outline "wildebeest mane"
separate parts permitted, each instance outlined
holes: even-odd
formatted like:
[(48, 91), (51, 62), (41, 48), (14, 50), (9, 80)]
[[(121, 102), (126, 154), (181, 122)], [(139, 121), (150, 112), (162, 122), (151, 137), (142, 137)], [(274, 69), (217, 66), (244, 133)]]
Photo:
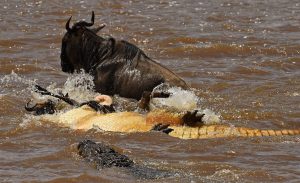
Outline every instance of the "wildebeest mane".
[(97, 34), (87, 28), (83, 34), (82, 39), (81, 51), (81, 55), (84, 60), (89, 60), (88, 67), (87, 65), (88, 70), (94, 69), (100, 64), (104, 62), (109, 59), (110, 63), (115, 62), (119, 62), (123, 63), (125, 62), (130, 65), (131, 65), (135, 57), (140, 57), (140, 55), (147, 57), (143, 51), (136, 46), (128, 42), (123, 40), (118, 42), (112, 37), (106, 39), (97, 35)]
[(95, 67), (101, 63), (108, 58), (109, 58), (112, 53), (111, 51), (112, 51), (109, 45), (107, 45), (107, 41), (90, 30), (86, 28), (86, 29), (82, 36), (82, 40), (80, 47), (80, 55), (84, 61), (89, 61), (88, 63), (86, 71), (90, 72), (91, 69), (95, 69)]
[(126, 41), (123, 40), (121, 41), (124, 45), (125, 49), (124, 53), (122, 53), (125, 59), (128, 60), (132, 60), (136, 57), (138, 53), (144, 54), (145, 55), (143, 51), (141, 49), (134, 45)]

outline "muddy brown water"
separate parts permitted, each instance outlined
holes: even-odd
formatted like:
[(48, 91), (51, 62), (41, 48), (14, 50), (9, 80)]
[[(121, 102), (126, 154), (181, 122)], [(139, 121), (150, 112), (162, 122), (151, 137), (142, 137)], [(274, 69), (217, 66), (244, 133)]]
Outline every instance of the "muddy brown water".
[[(58, 1), (3, 0), (0, 4), (0, 85), (0, 182), (178, 182), (300, 182), (300, 136), (283, 137), (229, 138), (194, 140), (181, 140), (157, 133), (135, 134), (122, 134), (96, 131), (80, 132), (35, 120), (24, 126), (30, 119), (24, 109), (25, 104), (32, 94), (28, 87), (34, 81), (44, 86), (54, 83), (61, 87), (69, 76), (60, 70), (60, 47), (66, 21), (72, 14), (73, 20), (90, 19), (91, 11), (95, 11), (97, 24), (106, 23), (107, 27), (100, 33), (129, 41), (139, 46), (151, 57), (176, 72), (190, 84), (201, 99), (201, 107), (211, 109), (221, 115), (223, 122), (236, 126), (243, 126), (267, 129), (300, 128), (300, 2), (296, 0), (260, 1), (253, 0), (231, 1), (194, 1), (190, 0), (170, 1)], [(85, 139), (90, 139), (107, 143), (127, 155), (139, 164), (165, 170), (176, 172), (172, 177), (154, 180), (141, 180), (129, 173), (126, 169), (116, 168), (105, 169), (98, 171), (78, 157), (71, 145)]]

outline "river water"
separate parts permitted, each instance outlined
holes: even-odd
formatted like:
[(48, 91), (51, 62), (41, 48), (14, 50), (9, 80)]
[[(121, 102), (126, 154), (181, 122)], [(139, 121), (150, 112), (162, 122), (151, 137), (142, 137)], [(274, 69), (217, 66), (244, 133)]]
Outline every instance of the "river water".
[[(163, 182), (300, 182), (300, 136), (278, 137), (228, 138), (196, 140), (181, 140), (161, 134), (151, 133), (124, 134), (94, 131), (82, 132), (35, 120), (24, 110), (24, 106), (33, 94), (30, 89), (33, 83), (38, 83), (44, 87), (51, 86), (62, 87), (68, 78), (76, 77), (62, 72), (60, 66), (60, 47), (66, 21), (72, 15), (74, 20), (90, 20), (91, 10), (95, 10), (95, 24), (107, 23), (100, 34), (126, 40), (139, 46), (152, 58), (158, 61), (178, 74), (190, 84), (201, 101), (201, 107), (210, 109), (221, 116), (222, 122), (235, 126), (242, 126), (266, 129), (300, 129), (300, 2), (296, 0), (252, 0), (232, 1), (224, 0), (212, 1), (206, 0), (196, 1), (192, 0), (172, 1), (101, 1), (91, 0), (74, 1), (2, 0), (0, 6), (0, 85), (0, 182)], [(175, 175), (168, 178), (153, 180), (145, 180), (137, 178), (125, 169), (119, 168), (109, 168), (98, 171), (78, 157), (72, 145), (84, 139), (90, 139), (107, 143), (142, 165), (175, 172)]]

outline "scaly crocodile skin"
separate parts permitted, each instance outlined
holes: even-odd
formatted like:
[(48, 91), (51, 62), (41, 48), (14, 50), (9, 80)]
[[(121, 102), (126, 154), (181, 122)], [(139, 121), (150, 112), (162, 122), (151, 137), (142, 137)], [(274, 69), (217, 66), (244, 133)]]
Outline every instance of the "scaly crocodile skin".
[(169, 135), (183, 139), (198, 139), (209, 138), (230, 137), (235, 137), (239, 136), (244, 137), (265, 136), (270, 136), (291, 135), (296, 135), (300, 134), (300, 130), (294, 129), (286, 130), (288, 129), (278, 130), (269, 130), (271, 129), (266, 130), (254, 129), (242, 127), (236, 127), (225, 125), (208, 125), (210, 126), (203, 125), (205, 126), (197, 127), (192, 127), (180, 126), (170, 127), (174, 129), (174, 131), (169, 134)]

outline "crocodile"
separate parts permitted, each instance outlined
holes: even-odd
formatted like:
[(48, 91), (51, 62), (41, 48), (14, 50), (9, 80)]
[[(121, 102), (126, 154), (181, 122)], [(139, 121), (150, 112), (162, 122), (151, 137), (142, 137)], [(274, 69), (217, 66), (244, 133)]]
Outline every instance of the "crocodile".
[(126, 169), (136, 177), (140, 179), (156, 179), (169, 177), (174, 175), (175, 173), (166, 170), (162, 170), (146, 166), (146, 165), (139, 164), (135, 162), (127, 156), (118, 152), (113, 148), (108, 145), (101, 142), (95, 142), (91, 140), (84, 140), (79, 142), (77, 146), (77, 150), (79, 155), (87, 162), (95, 166), (96, 169), (99, 170), (106, 168), (117, 167)]
[(145, 114), (141, 114), (137, 112), (119, 112), (107, 113), (105, 114), (97, 112), (88, 105), (84, 105), (78, 108), (75, 108), (64, 113), (60, 113), (55, 115), (46, 115), (42, 116), (42, 120), (53, 122), (79, 130), (88, 130), (96, 127), (104, 131), (128, 133), (141, 132), (147, 132), (152, 130), (155, 124), (169, 124), (168, 128), (172, 129), (174, 130), (168, 133), (170, 136), (182, 139), (197, 139), (231, 137), (244, 137), (267, 136), (296, 135), (300, 134), (300, 129), (282, 129), (278, 130), (266, 129), (258, 129), (242, 127), (236, 127), (224, 124), (220, 124), (206, 125), (202, 123), (192, 125), (194, 126), (181, 125), (184, 117), (184, 113), (172, 113), (162, 110), (155, 110)]

